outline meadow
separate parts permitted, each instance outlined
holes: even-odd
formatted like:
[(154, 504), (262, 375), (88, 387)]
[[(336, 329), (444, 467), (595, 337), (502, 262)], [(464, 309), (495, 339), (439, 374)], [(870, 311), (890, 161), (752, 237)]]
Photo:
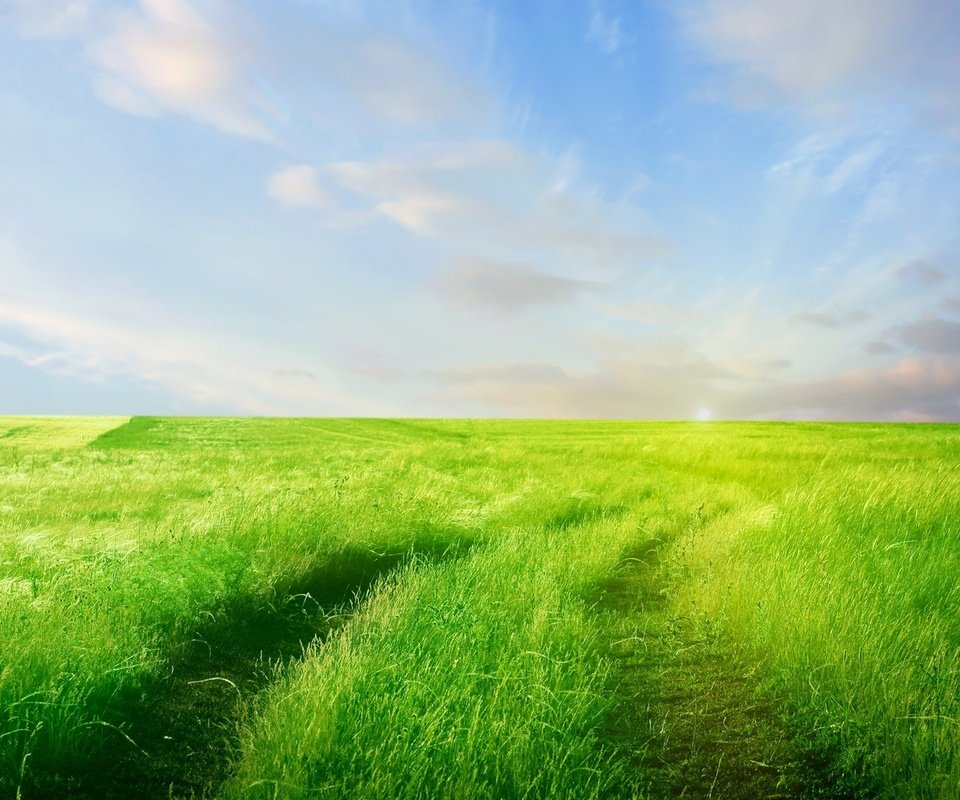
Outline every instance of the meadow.
[(0, 797), (154, 798), (660, 798), (665, 797), (960, 798), (960, 425), (568, 422), (427, 420), (4, 417), (0, 430)]

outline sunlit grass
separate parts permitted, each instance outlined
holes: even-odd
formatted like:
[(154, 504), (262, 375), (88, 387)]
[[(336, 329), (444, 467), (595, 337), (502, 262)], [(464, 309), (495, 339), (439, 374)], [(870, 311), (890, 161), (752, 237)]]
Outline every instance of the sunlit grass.
[[(620, 699), (607, 640), (631, 627), (596, 611), (597, 589), (640, 545), (658, 546), (665, 627), (673, 616), (693, 622), (756, 667), (801, 743), (828, 755), (834, 782), (889, 797), (939, 798), (960, 796), (960, 647), (958, 571), (960, 431), (954, 426), (566, 423), (355, 420), (130, 420), (4, 418), (0, 428), (0, 791), (26, 791), (44, 776), (82, 773), (104, 747), (130, 747), (120, 711), (132, 702), (147, 702), (195, 633), (251, 609), (277, 606), (316, 574), (343, 584), (347, 601), (355, 554), (409, 553), (326, 645), (317, 643), (258, 698), (242, 732), (234, 776), (223, 790), (229, 797), (364, 796), (615, 796), (638, 783), (603, 736), (603, 717)], [(442, 560), (443, 549), (463, 545), (458, 558)]]

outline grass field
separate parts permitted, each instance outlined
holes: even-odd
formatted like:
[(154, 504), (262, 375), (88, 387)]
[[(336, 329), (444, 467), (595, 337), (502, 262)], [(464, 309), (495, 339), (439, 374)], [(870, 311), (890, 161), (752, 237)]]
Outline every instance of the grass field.
[(36, 418), (0, 418), (0, 796), (25, 798), (660, 797), (960, 798), (960, 427), (947, 425), (437, 421), (292, 419)]

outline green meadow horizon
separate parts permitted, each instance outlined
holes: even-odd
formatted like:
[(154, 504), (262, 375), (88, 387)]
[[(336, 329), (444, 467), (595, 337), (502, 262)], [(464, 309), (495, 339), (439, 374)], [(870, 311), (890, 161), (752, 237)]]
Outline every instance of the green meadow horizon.
[(22, 798), (71, 797), (570, 797), (812, 797), (960, 798), (960, 642), (957, 529), (960, 512), (960, 424), (217, 417), (0, 417), (0, 795)]

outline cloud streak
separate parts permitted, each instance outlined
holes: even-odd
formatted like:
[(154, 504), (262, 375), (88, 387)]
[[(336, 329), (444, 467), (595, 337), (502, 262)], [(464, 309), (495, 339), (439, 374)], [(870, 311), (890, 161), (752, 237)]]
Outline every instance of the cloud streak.
[(573, 303), (583, 296), (603, 289), (602, 283), (547, 274), (522, 263), (504, 262), (480, 258), (460, 258), (448, 265), (428, 283), (429, 287), (441, 297), (459, 308), (510, 313), (534, 307), (563, 305)]
[(597, 46), (603, 54), (610, 55), (616, 53), (622, 45), (624, 38), (621, 28), (621, 18), (609, 16), (597, 0), (592, 0), (591, 5), (591, 14), (586, 36), (586, 41)]
[(871, 314), (861, 309), (842, 313), (834, 312), (798, 312), (791, 317), (791, 321), (823, 328), (841, 328), (871, 319)]
[(157, 315), (141, 308), (140, 323), (104, 318), (21, 299), (17, 303), (0, 299), (0, 323), (36, 343), (36, 353), (29, 354), (21, 348), (7, 348), (4, 354), (42, 371), (97, 382), (116, 375), (128, 376), (147, 384), (164, 388), (202, 407), (227, 409), (243, 413), (330, 413), (339, 409), (341, 413), (365, 408), (375, 414), (377, 403), (367, 403), (341, 392), (330, 378), (301, 368), (277, 369), (288, 358), (269, 349), (228, 336), (219, 339), (208, 334), (200, 337), (183, 326), (175, 330), (162, 324), (147, 325), (142, 322)]

